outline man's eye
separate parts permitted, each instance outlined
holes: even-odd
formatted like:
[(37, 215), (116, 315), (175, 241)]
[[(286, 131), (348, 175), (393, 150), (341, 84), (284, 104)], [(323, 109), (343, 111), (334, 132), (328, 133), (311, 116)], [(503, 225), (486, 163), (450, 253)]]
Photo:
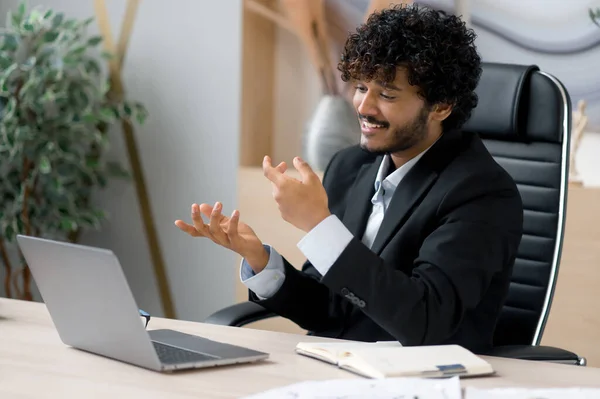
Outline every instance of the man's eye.
[(355, 89), (360, 92), (363, 93), (366, 91), (366, 88), (362, 86), (358, 85), (359, 86), (355, 86)]
[(381, 97), (387, 100), (391, 100), (395, 98), (396, 97), (385, 95), (386, 94), (381, 94)]

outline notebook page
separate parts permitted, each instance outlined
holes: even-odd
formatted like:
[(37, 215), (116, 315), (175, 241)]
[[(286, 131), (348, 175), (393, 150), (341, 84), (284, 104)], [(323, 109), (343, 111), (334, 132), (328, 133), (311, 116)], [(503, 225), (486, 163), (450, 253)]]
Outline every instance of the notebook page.
[(387, 399), (410, 398), (418, 397), (420, 399), (461, 399), (462, 395), (460, 383), (457, 377), (446, 379), (434, 379), (400, 378), (381, 380), (346, 379), (319, 381), (308, 381), (270, 390), (242, 398), (243, 399), (361, 399), (367, 398), (372, 399)]
[(388, 348), (371, 348), (367, 349), (361, 348), (354, 349), (349, 357), (354, 357), (358, 360), (351, 359), (351, 364), (360, 369), (360, 364), (365, 364), (387, 377), (391, 377), (433, 373), (441, 370), (451, 373), (455, 370), (464, 369), (468, 374), (491, 373), (493, 370), (487, 362), (462, 347), (454, 345), (445, 345), (441, 346), (427, 346), (403, 347), (396, 350)]
[(296, 346), (299, 349), (318, 352), (326, 352), (329, 354), (333, 355), (332, 357), (338, 358), (347, 352), (362, 348), (386, 348), (403, 347), (398, 341), (380, 341), (375, 343), (361, 342), (301, 342)]

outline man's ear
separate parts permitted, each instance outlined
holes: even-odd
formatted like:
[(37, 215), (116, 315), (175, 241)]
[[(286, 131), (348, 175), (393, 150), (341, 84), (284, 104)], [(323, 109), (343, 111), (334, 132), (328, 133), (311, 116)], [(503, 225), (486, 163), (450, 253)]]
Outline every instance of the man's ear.
[(437, 103), (439, 104), (435, 104), (430, 114), (432, 119), (440, 122), (446, 119), (451, 113), (453, 108), (451, 104)]

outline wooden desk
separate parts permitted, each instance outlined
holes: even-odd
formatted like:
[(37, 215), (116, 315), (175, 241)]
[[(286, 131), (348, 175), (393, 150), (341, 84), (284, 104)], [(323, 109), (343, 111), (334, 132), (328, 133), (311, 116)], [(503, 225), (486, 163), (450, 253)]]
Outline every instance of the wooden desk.
[[(148, 328), (170, 328), (224, 342), (241, 345), (271, 353), (270, 359), (262, 363), (162, 374), (73, 349), (61, 343), (44, 304), (5, 299), (0, 299), (0, 398), (111, 398), (145, 399), (158, 398), (236, 398), (304, 380), (319, 380), (341, 378), (361, 378), (318, 361), (295, 354), (294, 347), (299, 341), (324, 340), (319, 338), (277, 332), (227, 327), (164, 319), (152, 319)], [(577, 386), (600, 387), (600, 369), (594, 368), (492, 358), (487, 358), (498, 373), (495, 377), (463, 379), (463, 386), (491, 387), (520, 386), (541, 387), (560, 387)]]

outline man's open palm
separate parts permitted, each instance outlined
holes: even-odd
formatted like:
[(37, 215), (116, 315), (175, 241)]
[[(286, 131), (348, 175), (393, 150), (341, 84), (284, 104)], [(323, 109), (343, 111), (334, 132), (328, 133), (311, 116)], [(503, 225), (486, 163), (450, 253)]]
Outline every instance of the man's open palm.
[[(175, 220), (176, 226), (193, 237), (205, 237), (220, 245), (233, 251), (244, 257), (256, 272), (263, 268), (268, 260), (268, 256), (265, 251), (261, 241), (253, 230), (246, 224), (239, 221), (239, 211), (235, 210), (230, 218), (222, 214), (222, 205), (217, 202), (214, 207), (207, 204), (193, 204), (191, 213), (192, 219), (192, 224), (185, 223), (181, 220)], [(202, 215), (209, 219), (208, 225), (205, 223)]]

